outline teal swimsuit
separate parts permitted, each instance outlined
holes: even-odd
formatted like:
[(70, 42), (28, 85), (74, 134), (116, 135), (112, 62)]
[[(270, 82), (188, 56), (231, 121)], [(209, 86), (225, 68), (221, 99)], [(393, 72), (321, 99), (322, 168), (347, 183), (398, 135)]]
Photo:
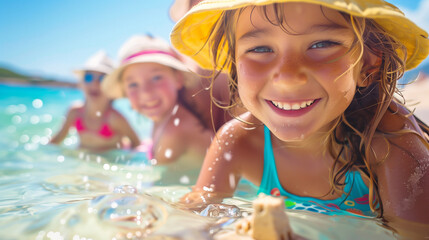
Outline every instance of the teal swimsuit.
[[(258, 193), (263, 193), (268, 195), (281, 196), (285, 197), (285, 205), (287, 209), (304, 210), (331, 215), (376, 216), (370, 209), (368, 197), (369, 190), (363, 181), (361, 174), (357, 171), (347, 172), (346, 177), (344, 191), (345, 193), (339, 198), (331, 200), (322, 200), (310, 197), (301, 197), (287, 192), (281, 185), (277, 173), (269, 129), (264, 125), (264, 136), (265, 140), (264, 151), (264, 167), (262, 180), (259, 188)], [(349, 196), (346, 195), (350, 192)]]

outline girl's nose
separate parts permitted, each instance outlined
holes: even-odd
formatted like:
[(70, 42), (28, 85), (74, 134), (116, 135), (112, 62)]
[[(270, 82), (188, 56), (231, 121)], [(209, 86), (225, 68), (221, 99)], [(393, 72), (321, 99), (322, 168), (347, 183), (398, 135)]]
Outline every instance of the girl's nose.
[(306, 84), (308, 79), (306, 74), (304, 70), (304, 66), (302, 58), (290, 54), (279, 59), (273, 75), (273, 83), (280, 87), (284, 87), (291, 88), (299, 86)]

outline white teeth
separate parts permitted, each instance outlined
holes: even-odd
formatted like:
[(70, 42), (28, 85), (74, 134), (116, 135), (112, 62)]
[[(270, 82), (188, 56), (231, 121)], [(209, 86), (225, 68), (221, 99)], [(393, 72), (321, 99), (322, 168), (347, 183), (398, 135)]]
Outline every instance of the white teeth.
[(278, 108), (285, 110), (297, 110), (305, 108), (309, 106), (314, 103), (315, 100), (310, 100), (308, 101), (299, 103), (295, 103), (291, 105), (292, 104), (282, 102), (272, 101), (271, 101), (273, 105), (277, 107)]

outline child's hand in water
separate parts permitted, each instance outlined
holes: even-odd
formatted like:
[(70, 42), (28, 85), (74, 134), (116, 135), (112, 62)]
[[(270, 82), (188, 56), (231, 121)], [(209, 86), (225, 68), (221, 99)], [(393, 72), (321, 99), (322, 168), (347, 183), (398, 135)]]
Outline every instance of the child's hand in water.
[(221, 203), (224, 198), (229, 197), (224, 194), (216, 193), (215, 193), (204, 191), (191, 191), (191, 192), (184, 195), (180, 200), (178, 204), (181, 209), (184, 209), (193, 211), (197, 211), (199, 212), (204, 209), (207, 205), (217, 203)]

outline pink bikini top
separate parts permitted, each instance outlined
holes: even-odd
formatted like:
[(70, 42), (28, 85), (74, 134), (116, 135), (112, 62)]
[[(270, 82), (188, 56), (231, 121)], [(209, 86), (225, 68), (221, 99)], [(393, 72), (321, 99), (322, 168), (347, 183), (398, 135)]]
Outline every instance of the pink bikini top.
[[(108, 138), (112, 137), (114, 134), (114, 133), (106, 122), (101, 127), (98, 133), (101, 137)], [(75, 123), (76, 130), (80, 133), (81, 133), (88, 130), (85, 126), (81, 117), (77, 117)]]

